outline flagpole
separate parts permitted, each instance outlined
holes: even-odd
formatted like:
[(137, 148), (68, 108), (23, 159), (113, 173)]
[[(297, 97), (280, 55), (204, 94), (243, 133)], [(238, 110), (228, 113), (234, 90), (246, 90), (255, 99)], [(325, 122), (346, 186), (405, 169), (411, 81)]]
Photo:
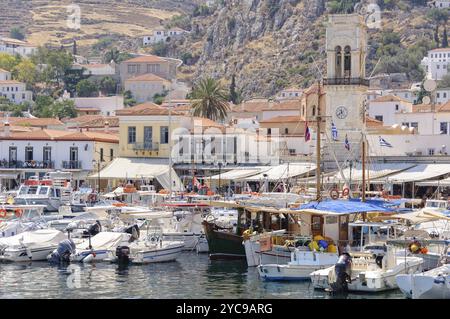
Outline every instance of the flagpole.
[(321, 137), (321, 125), (320, 104), (320, 100), (321, 90), (320, 81), (318, 81), (318, 96), (317, 115), (316, 119), (317, 123), (316, 149), (316, 199), (318, 202), (322, 200), (321, 191)]

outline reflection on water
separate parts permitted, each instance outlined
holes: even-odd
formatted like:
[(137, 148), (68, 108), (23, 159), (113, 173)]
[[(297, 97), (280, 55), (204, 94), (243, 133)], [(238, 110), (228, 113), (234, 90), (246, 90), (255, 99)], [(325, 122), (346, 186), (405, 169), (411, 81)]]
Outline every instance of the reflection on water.
[[(114, 264), (104, 263), (88, 265), (79, 264), (63, 265), (51, 265), (45, 262), (5, 264), (0, 264), (0, 298), (85, 298), (89, 299), (98, 298), (177, 298), (182, 299), (233, 298), (315, 299), (338, 298), (321, 291), (315, 291), (309, 282), (265, 282), (260, 280), (256, 268), (248, 268), (244, 262), (228, 261), (209, 261), (207, 255), (197, 255), (193, 253), (184, 253), (177, 262), (159, 264), (122, 266)], [(350, 294), (344, 298), (403, 298), (402, 294), (397, 290), (386, 293), (376, 294)], [(75, 278), (79, 288), (69, 288), (68, 283), (71, 279)]]

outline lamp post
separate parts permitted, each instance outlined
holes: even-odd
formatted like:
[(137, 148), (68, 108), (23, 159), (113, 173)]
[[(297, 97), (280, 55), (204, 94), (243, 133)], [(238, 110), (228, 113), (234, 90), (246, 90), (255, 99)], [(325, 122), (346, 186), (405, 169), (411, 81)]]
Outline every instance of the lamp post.
[(221, 173), (222, 163), (220, 162), (218, 163), (219, 171), (219, 196), (221, 193), (220, 194), (221, 189)]

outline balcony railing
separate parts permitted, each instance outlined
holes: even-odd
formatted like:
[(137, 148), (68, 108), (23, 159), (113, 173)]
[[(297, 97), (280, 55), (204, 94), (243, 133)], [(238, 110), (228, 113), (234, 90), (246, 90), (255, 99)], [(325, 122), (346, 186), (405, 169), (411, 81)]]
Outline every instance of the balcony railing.
[(326, 78), (328, 79), (324, 79), (324, 85), (356, 85), (369, 86), (370, 82), (370, 80), (361, 78)]
[(62, 164), (62, 168), (65, 169), (82, 169), (82, 162), (80, 161), (63, 161)]
[(145, 143), (137, 143), (132, 145), (133, 150), (142, 151), (159, 151), (159, 143), (147, 143), (143, 142)]
[(0, 168), (4, 168), (25, 169), (53, 169), (55, 168), (54, 161), (36, 161), (32, 160), (26, 161), (12, 161), (2, 160), (4, 161), (0, 161)]

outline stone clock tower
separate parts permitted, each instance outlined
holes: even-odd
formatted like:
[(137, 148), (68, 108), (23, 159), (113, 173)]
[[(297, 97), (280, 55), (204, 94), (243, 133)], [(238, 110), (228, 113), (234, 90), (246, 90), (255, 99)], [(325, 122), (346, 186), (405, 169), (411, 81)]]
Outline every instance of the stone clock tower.
[(326, 92), (326, 109), (327, 127), (330, 128), (333, 121), (339, 131), (339, 140), (344, 141), (346, 133), (350, 140), (354, 142), (360, 139), (362, 130), (364, 126), (364, 106), (369, 83), (365, 76), (365, 63), (367, 52), (367, 28), (363, 17), (357, 14), (329, 15), (326, 33), (327, 67), (327, 76), (324, 80), (324, 84)]

